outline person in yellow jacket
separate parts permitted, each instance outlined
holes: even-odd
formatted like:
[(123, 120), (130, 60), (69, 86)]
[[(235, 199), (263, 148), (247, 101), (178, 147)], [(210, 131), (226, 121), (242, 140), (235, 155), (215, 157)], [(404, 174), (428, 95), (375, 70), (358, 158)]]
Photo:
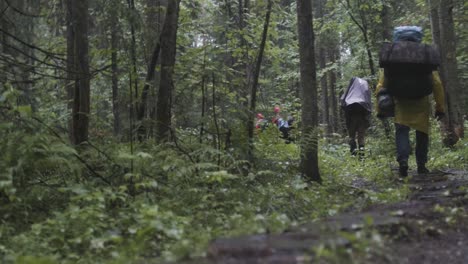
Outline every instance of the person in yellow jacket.
[[(416, 130), (416, 151), (417, 172), (420, 174), (428, 173), (429, 171), (426, 167), (428, 156), (429, 135), (430, 123), (429, 119), (431, 111), (431, 103), (430, 98), (433, 97), (435, 104), (435, 117), (439, 120), (445, 116), (444, 94), (443, 87), (438, 72), (434, 71), (432, 77), (433, 88), (432, 86), (433, 95), (425, 96), (421, 98), (415, 99), (400, 98), (394, 97), (395, 108), (394, 110), (395, 116), (394, 120), (395, 124), (395, 138), (397, 150), (397, 160), (399, 164), (399, 172), (401, 177), (406, 177), (408, 169), (408, 161), (410, 150), (409, 132), (411, 128)], [(385, 75), (383, 71), (380, 74), (379, 82), (377, 88), (377, 94), (385, 85)], [(377, 103), (377, 117), (380, 111)]]

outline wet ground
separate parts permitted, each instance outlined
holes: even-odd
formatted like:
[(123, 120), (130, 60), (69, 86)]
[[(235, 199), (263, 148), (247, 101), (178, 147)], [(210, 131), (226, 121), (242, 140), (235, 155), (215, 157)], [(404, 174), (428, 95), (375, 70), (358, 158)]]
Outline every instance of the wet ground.
[[(347, 213), (297, 227), (280, 234), (255, 235), (235, 238), (217, 239), (210, 244), (208, 251), (208, 258), (197, 260), (194, 263), (297, 263), (438, 263), (468, 263), (468, 171), (440, 171), (424, 175), (413, 175), (407, 183), (412, 192), (407, 201), (391, 204), (373, 205), (358, 213)], [(366, 184), (364, 181), (357, 184)]]

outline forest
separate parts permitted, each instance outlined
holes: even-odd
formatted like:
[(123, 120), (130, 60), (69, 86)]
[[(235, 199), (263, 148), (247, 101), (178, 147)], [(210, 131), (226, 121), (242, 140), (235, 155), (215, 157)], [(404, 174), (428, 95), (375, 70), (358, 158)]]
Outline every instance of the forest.
[[(441, 253), (454, 258), (452, 264), (468, 260), (468, 229), (460, 227), (468, 220), (468, 141), (464, 136), (468, 121), (468, 1), (461, 0), (80, 0), (0, 0), (0, 263), (314, 263), (311, 258), (319, 258), (321, 263), (415, 263), (395, 259), (401, 243), (441, 240)], [(398, 178), (394, 118), (377, 118), (375, 111), (377, 86), (382, 69), (379, 65), (379, 52), (384, 42), (392, 42), (394, 29), (399, 26), (420, 26), (424, 32), (422, 42), (436, 47), (440, 53), (440, 74), (445, 96), (445, 117), (438, 122), (431, 111), (428, 168), (444, 179), (414, 181), (416, 164), (413, 154), (409, 159), (410, 179)], [(293, 229), (350, 213), (360, 213), (394, 205), (387, 219), (366, 217), (361, 231), (339, 232), (335, 235), (349, 242), (344, 245), (320, 238), (307, 248), (307, 257), (297, 262), (274, 260), (223, 260), (220, 254), (234, 255), (230, 239), (253, 236), (284, 238)], [(357, 156), (350, 154), (345, 117), (340, 100), (353, 77), (366, 79), (372, 95), (373, 107), (364, 147)], [(280, 115), (292, 121), (286, 137), (272, 120)], [(406, 211), (405, 202), (414, 202), (428, 210), (416, 216)], [(399, 230), (378, 227), (389, 219), (398, 221)], [(288, 246), (272, 252), (296, 252), (288, 241)], [(254, 244), (245, 241), (246, 255)], [(462, 250), (451, 248), (456, 238)], [(407, 255), (422, 253), (422, 246)], [(439, 263), (436, 257), (426, 263)], [(413, 227), (424, 221), (424, 227)]]

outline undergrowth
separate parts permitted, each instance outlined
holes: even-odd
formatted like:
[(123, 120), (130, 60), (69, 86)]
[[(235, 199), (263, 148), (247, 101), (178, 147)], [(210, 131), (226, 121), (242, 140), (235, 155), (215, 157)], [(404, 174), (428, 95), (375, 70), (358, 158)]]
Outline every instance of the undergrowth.
[[(261, 233), (278, 233), (290, 227), (348, 210), (358, 210), (373, 203), (388, 203), (405, 199), (408, 192), (406, 185), (396, 181), (393, 142), (380, 131), (374, 131), (369, 138), (364, 161), (349, 155), (347, 143), (341, 138), (321, 140), (319, 146), (320, 168), (323, 184), (307, 184), (300, 176), (298, 159), (301, 152), (295, 143), (285, 144), (273, 128), (257, 136), (255, 146), (256, 162), (252, 168), (245, 160), (240, 160), (230, 151), (218, 150), (190, 138), (194, 134), (180, 130), (177, 144), (158, 145), (150, 141), (135, 145), (135, 153), (130, 153), (128, 144), (115, 142), (111, 139), (76, 149), (65, 143), (66, 136), (53, 133), (53, 129), (27, 117), (9, 113), (0, 128), (2, 136), (0, 140), (0, 202), (0, 259), (5, 263), (123, 263), (143, 261), (149, 263), (204, 256), (209, 242), (216, 238)], [(452, 149), (446, 149), (439, 143), (440, 139), (434, 134), (431, 146), (432, 158), (429, 165), (432, 169), (456, 168), (465, 170), (468, 151), (466, 139)]]

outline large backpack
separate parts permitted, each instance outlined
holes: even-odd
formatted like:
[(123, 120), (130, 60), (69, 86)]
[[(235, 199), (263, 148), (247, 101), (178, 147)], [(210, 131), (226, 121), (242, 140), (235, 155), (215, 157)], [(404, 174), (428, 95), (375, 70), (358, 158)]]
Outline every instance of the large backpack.
[(346, 112), (365, 112), (369, 113), (372, 111), (371, 94), (369, 89), (368, 82), (363, 79), (357, 77), (353, 77), (350, 81), (345, 93), (341, 96), (340, 101), (341, 99), (341, 105), (342, 109)]
[(379, 66), (384, 69), (387, 89), (389, 94), (396, 97), (413, 99), (422, 97), (432, 93), (432, 71), (436, 70), (440, 63), (440, 56), (437, 50), (432, 46), (411, 41), (399, 41), (391, 43), (384, 43), (380, 51), (379, 58)]

